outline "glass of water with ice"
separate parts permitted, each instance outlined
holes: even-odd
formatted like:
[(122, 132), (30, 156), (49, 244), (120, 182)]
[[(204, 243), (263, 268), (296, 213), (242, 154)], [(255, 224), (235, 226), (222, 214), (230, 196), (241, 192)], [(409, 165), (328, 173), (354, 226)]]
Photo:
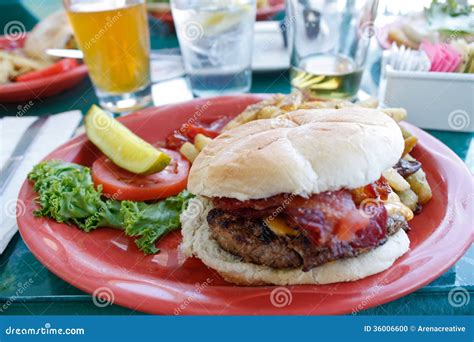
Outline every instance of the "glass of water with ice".
[(251, 64), (253, 40), (253, 30), (256, 13), (256, 0), (171, 0), (172, 13), (188, 78), (194, 95), (201, 97), (206, 97), (224, 94), (241, 93), (249, 91), (251, 84)]

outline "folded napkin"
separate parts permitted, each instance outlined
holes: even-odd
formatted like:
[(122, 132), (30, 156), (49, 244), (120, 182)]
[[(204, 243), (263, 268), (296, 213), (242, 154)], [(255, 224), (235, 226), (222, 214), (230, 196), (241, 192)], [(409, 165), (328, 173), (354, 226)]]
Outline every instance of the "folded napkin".
[[(72, 135), (82, 119), (82, 115), (80, 111), (71, 111), (50, 116), (30, 146), (25, 156), (7, 185), (3, 194), (1, 194), (2, 214), (0, 218), (0, 253), (1, 255), (17, 230), (16, 217), (16, 210), (21, 214), (25, 212), (24, 204), (16, 202), (20, 188), (32, 167), (54, 149), (69, 139)], [(0, 167), (4, 166), (23, 134), (32, 122), (36, 120), (36, 117), (6, 117), (0, 120)]]

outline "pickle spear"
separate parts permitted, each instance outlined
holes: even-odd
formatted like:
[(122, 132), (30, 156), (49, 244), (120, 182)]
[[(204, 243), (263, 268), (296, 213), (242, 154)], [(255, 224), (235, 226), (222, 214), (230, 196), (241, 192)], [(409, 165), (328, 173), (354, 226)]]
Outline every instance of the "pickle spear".
[(95, 145), (112, 161), (118, 166), (130, 172), (137, 174), (149, 174), (158, 172), (164, 169), (171, 161), (170, 157), (136, 135), (121, 123), (110, 116), (99, 107), (94, 104), (89, 110), (85, 118), (86, 133), (90, 141)]

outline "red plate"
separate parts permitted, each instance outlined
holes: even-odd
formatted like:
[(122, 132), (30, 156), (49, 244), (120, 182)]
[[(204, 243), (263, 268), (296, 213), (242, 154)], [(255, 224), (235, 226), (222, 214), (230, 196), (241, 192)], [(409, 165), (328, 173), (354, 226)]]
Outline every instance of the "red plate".
[[(257, 21), (269, 20), (279, 12), (284, 11), (285, 7), (285, 0), (269, 0), (269, 6), (264, 7), (257, 9), (256, 18)], [(150, 10), (149, 12), (153, 17), (162, 21), (169, 25), (173, 25), (173, 19), (171, 11)]]
[[(31, 100), (48, 97), (57, 94), (74, 86), (87, 76), (87, 68), (85, 64), (82, 64), (73, 69), (54, 76), (45, 77), (41, 79), (24, 82), (16, 82), (5, 84), (0, 84), (0, 102), (15, 102)], [(13, 41), (4, 36), (0, 36), (0, 49), (7, 49), (13, 47), (22, 47), (26, 38), (27, 37), (21, 37), (20, 39)]]
[[(207, 268), (197, 259), (185, 259), (177, 249), (181, 239), (179, 231), (169, 235), (158, 243), (162, 253), (152, 256), (145, 256), (135, 248), (134, 242), (113, 229), (99, 229), (89, 234), (72, 227), (43, 218), (35, 218), (32, 213), (37, 206), (34, 201), (36, 195), (31, 184), (25, 182), (19, 196), (18, 223), (22, 237), (34, 255), (51, 271), (69, 283), (89, 293), (113, 294), (116, 303), (132, 309), (151, 313), (178, 314), (238, 314), (242, 315), (265, 314), (341, 314), (389, 302), (416, 290), (440, 276), (461, 257), (473, 240), (472, 219), (472, 196), (469, 191), (472, 178), (462, 161), (446, 146), (420, 129), (405, 124), (420, 140), (413, 155), (422, 162), (433, 190), (434, 196), (422, 213), (411, 222), (412, 229), (409, 233), (411, 249), (386, 271), (359, 281), (320, 286), (260, 287), (238, 287), (227, 283), (213, 271)], [(146, 109), (120, 119), (128, 127), (151, 143), (162, 141), (173, 131), (190, 120), (215, 118), (224, 115), (235, 116), (248, 105), (258, 101), (263, 97), (255, 95), (195, 100), (182, 104)], [(97, 149), (82, 135), (61, 146), (47, 157), (89, 165), (100, 155)]]

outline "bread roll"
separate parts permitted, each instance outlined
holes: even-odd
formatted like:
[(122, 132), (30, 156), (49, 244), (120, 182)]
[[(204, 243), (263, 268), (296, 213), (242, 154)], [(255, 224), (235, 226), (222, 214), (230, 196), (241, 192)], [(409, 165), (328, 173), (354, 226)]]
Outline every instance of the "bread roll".
[(300, 110), (286, 114), (278, 118), (253, 121), (223, 133), (204, 148), (194, 162), (189, 174), (188, 189), (194, 194), (210, 197), (228, 197), (243, 200), (264, 198), (283, 193), (291, 193), (306, 197), (312, 194), (344, 188), (351, 189), (366, 185), (379, 179), (383, 171), (397, 163), (403, 152), (404, 142), (400, 128), (394, 120), (379, 110), (359, 107), (347, 107), (339, 109), (322, 109)]

